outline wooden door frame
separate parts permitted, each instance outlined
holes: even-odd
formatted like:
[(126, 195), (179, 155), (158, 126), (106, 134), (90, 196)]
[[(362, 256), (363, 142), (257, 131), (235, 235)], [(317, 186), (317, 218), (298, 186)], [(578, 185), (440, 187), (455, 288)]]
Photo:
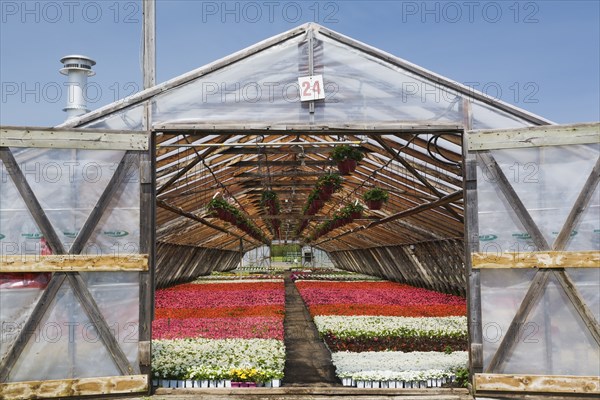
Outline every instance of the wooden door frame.
[[(147, 131), (116, 131), (87, 129), (67, 129), (16, 127), (0, 127), (0, 158), (52, 252), (52, 255), (0, 255), (0, 272), (53, 272), (52, 276), (36, 305), (0, 364), (0, 397), (10, 399), (40, 397), (62, 397), (127, 393), (150, 393), (151, 326), (153, 309), (155, 233), (155, 175), (153, 147), (150, 142), (152, 138)], [(65, 249), (29, 184), (10, 149), (14, 147), (101, 150), (125, 150), (124, 154), (107, 186), (69, 249)], [(54, 298), (63, 284), (69, 285), (88, 318), (93, 321), (101, 341), (122, 376), (118, 376), (20, 382), (7, 382), (12, 369), (20, 356), (27, 356), (23, 352)], [(134, 373), (135, 369), (128, 360), (79, 272), (113, 272), (117, 271), (139, 272), (139, 329), (138, 344), (140, 373)], [(81, 253), (113, 197), (126, 182), (128, 171), (132, 168), (139, 169), (140, 189), (140, 233), (139, 254), (89, 256)]]

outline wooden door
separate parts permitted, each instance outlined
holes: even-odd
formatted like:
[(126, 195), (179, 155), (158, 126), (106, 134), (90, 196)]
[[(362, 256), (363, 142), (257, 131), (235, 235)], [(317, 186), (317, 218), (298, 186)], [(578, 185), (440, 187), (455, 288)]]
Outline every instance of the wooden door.
[(121, 393), (147, 393), (149, 389), (154, 221), (153, 168), (147, 132), (119, 132), (84, 130), (63, 130), (2, 127), (0, 142), (0, 324), (0, 398), (73, 397)]
[(475, 393), (479, 396), (497, 396), (522, 399), (529, 395), (553, 397), (562, 396), (594, 397), (600, 395), (600, 251), (600, 160), (600, 123), (563, 126), (545, 126), (521, 129), (469, 132), (465, 144), (465, 170), (467, 254), (469, 281), (470, 362)]

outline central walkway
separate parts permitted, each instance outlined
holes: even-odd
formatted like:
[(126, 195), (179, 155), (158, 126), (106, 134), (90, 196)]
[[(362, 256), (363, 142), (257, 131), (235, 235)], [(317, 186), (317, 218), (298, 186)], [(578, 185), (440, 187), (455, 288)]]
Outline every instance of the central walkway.
[(285, 298), (284, 341), (286, 348), (286, 359), (285, 363), (283, 385), (287, 386), (296, 385), (306, 386), (311, 385), (325, 386), (342, 385), (335, 374), (335, 368), (331, 360), (331, 354), (321, 339), (308, 311), (296, 287), (290, 277), (291, 273), (287, 270), (284, 275), (285, 281)]

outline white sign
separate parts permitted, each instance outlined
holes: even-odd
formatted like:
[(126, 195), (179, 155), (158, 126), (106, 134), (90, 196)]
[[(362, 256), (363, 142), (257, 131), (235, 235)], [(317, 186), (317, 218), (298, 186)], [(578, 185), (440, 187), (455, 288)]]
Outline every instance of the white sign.
[(300, 92), (300, 101), (309, 101), (323, 99), (325, 98), (323, 79), (322, 75), (315, 75), (313, 76), (299, 77), (298, 80)]

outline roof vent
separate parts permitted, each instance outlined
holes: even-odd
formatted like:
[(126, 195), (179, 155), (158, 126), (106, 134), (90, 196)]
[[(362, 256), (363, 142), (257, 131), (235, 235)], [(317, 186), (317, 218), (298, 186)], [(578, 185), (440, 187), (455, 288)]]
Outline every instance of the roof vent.
[(61, 58), (60, 62), (63, 63), (63, 68), (60, 69), (60, 73), (67, 76), (68, 82), (67, 81), (68, 90), (66, 107), (62, 110), (67, 112), (67, 120), (77, 117), (84, 114), (89, 111), (86, 104), (85, 92), (87, 88), (87, 78), (96, 74), (91, 68), (97, 63), (89, 57), (78, 55), (70, 55)]

